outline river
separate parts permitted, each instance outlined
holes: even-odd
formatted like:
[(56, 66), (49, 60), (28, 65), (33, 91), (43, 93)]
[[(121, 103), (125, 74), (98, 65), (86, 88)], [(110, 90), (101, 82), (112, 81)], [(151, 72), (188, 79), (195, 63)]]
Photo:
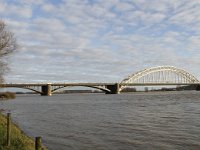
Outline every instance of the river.
[(93, 94), (77, 94), (55, 95), (50, 97), (35, 95), (17, 96), (16, 100), (4, 101), (0, 101), (0, 108), (12, 113), (12, 119), (31, 137), (41, 136), (44, 144), (48, 147), (49, 150), (148, 150), (199, 150), (200, 148), (200, 92), (194, 91), (189, 91), (185, 92), (166, 92), (123, 94), (115, 95)]

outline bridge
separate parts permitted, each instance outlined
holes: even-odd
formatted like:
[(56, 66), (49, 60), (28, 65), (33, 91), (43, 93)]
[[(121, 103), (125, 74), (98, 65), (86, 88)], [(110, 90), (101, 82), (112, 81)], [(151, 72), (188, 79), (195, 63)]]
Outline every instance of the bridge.
[(89, 87), (101, 90), (105, 92), (107, 94), (116, 94), (120, 93), (123, 89), (129, 86), (170, 86), (185, 85), (189, 86), (192, 85), (196, 87), (196, 90), (200, 90), (200, 83), (198, 79), (194, 76), (188, 72), (182, 69), (177, 68), (172, 66), (158, 66), (160, 67), (155, 67), (142, 70), (131, 75), (124, 79), (119, 83), (42, 83), (36, 84), (38, 83), (26, 84), (0, 84), (1, 89), (2, 88), (19, 88), (28, 89), (33, 91), (42, 95), (49, 96), (51, 95), (58, 90), (67, 87), (74, 87), (78, 86)]

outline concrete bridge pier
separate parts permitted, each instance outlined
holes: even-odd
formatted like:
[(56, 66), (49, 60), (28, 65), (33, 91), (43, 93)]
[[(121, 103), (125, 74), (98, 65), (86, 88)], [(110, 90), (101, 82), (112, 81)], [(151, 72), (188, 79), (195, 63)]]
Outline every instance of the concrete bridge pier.
[(196, 87), (196, 91), (200, 91), (200, 85), (197, 85)]
[(44, 96), (51, 96), (52, 95), (51, 90), (51, 84), (46, 84), (48, 85), (42, 85), (41, 89), (42, 91), (41, 95)]
[(106, 92), (106, 94), (119, 94), (119, 83), (118, 83), (111, 85), (107, 85), (106, 88), (110, 90), (110, 92)]

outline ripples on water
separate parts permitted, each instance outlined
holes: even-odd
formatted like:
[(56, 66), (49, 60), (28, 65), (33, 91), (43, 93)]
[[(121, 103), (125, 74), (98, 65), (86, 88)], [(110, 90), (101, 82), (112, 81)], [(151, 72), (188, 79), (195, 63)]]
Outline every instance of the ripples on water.
[(156, 150), (154, 149), (163, 150), (175, 149), (184, 150), (200, 150), (200, 92), (191, 92), (154, 93), (136, 94), (125, 94), (115, 95), (93, 94), (77, 94), (55, 95), (50, 97), (34, 96), (18, 96), (16, 100), (3, 102), (0, 102), (0, 109), (5, 109), (12, 112), (13, 118), (23, 129), (27, 134), (33, 137), (38, 136), (42, 136), (45, 144), (50, 150), (85, 150)]

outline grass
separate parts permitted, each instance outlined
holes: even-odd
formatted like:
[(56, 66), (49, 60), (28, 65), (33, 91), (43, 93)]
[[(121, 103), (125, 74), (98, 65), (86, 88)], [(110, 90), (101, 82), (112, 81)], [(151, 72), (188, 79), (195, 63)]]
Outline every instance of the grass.
[(12, 123), (11, 126), (11, 145), (10, 147), (6, 147), (6, 119), (0, 112), (0, 150), (35, 150), (35, 147), (34, 140), (33, 140), (24, 134), (17, 126)]
[(4, 93), (0, 93), (0, 99), (15, 99), (16, 97), (15, 93), (9, 92), (2, 92)]

